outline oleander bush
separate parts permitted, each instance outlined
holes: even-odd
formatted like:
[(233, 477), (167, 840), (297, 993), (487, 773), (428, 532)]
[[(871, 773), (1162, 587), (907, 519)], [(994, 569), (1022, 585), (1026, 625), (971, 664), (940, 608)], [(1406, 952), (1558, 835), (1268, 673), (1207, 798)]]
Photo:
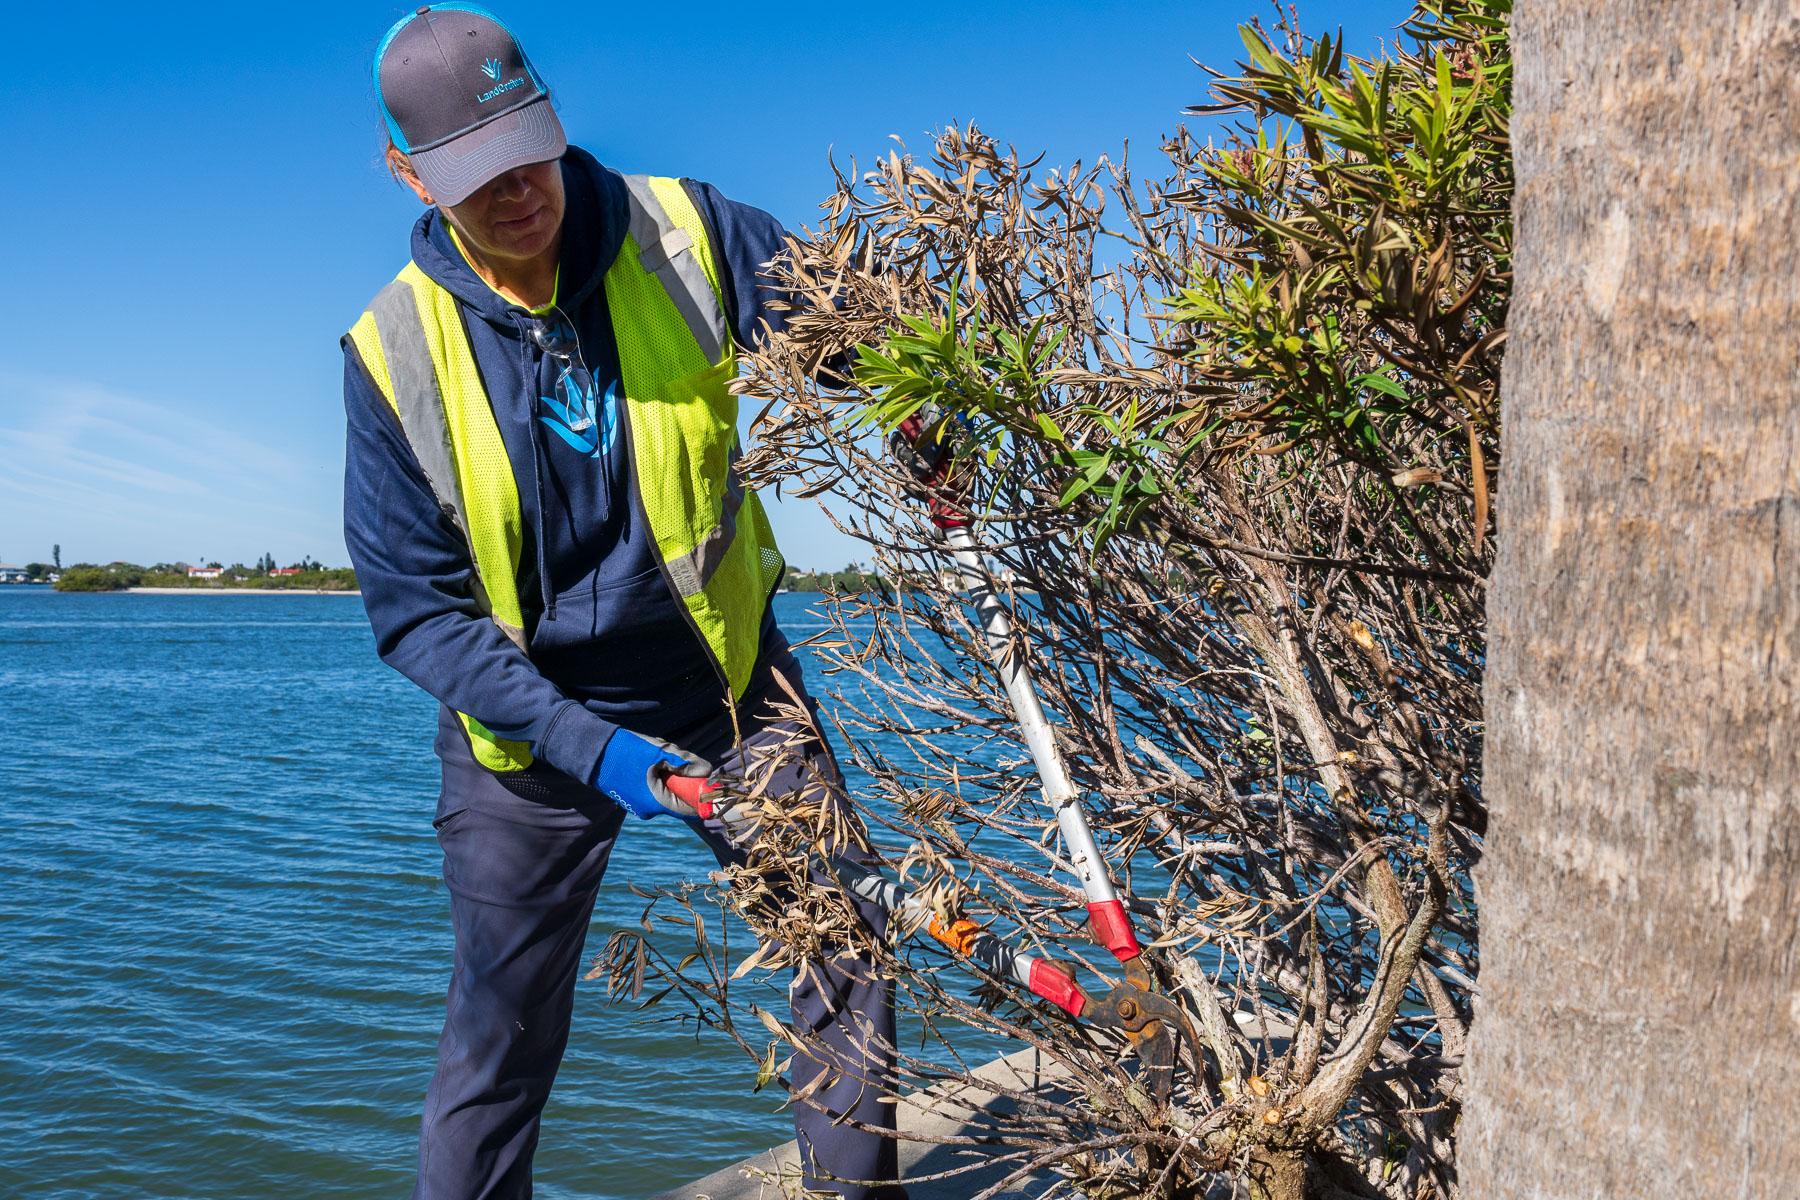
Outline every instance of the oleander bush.
[[(843, 172), (817, 229), (794, 241), (781, 268), (797, 296), (789, 330), (747, 361), (738, 389), (760, 408), (745, 466), (760, 486), (820, 497), (842, 528), (864, 540), (889, 591), (831, 599), (832, 634), (818, 641), (837, 682), (833, 739), (866, 780), (851, 798), (874, 850), (948, 921), (967, 919), (1082, 965), (1096, 990), (1118, 970), (1085, 941), (1080, 904), (1014, 718), (930, 516), (933, 502), (965, 511), (1019, 618), (1014, 647), (1033, 670), (1161, 989), (1185, 1005), (1202, 1044), (1187, 1048), (1172, 1100), (1158, 1105), (1115, 1043), (923, 938), (865, 946), (893, 976), (908, 1021), (893, 1089), (971, 1081), (972, 1047), (1034, 1047), (1057, 1065), (1052, 1087), (1011, 1091), (1012, 1108), (948, 1142), (1011, 1173), (981, 1195), (1062, 1188), (1095, 1198), (1201, 1196), (1228, 1185), (1258, 1196), (1454, 1197), (1459, 1081), (1479, 955), (1470, 873), (1483, 845), (1481, 690), (1500, 434), (1499, 382), (1512, 271), (1509, 0), (1422, 0), (1393, 47), (1360, 59), (1335, 36), (1303, 37), (1294, 12), (1243, 28), (1246, 55), (1192, 112), (1222, 122), (1217, 137), (1178, 128), (1148, 179), (1125, 155), (1049, 171), (975, 127), (944, 129), (926, 155), (896, 150), (867, 173)], [(751, 972), (868, 938), (827, 888), (787, 907), (767, 901), (857, 830), (816, 828), (831, 806), (753, 794), (765, 834), (745, 869), (659, 898), (646, 935), (615, 938), (608, 964), (618, 987), (658, 979), (757, 1060), (757, 1087), (788, 1086), (783, 1063), (810, 1039), (767, 1014), (700, 935), (693, 957), (663, 945), (709, 904), (736, 910), (760, 935)], [(884, 435), (912, 417), (957, 446), (956, 466), (933, 494), (884, 451)], [(814, 370), (850, 356), (848, 387), (815, 382)]]

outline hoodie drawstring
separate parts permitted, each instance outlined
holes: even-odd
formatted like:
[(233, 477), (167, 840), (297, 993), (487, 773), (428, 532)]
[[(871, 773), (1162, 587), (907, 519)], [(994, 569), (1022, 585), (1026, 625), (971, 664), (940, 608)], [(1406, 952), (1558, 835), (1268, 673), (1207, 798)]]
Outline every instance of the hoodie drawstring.
[(614, 503), (611, 475), (611, 442), (614, 435), (621, 432), (617, 423), (623, 419), (623, 414), (615, 391), (608, 394), (601, 394), (598, 398), (599, 411), (596, 416), (597, 426), (596, 431), (600, 455), (603, 511), (600, 518), (604, 521), (610, 519)]
[(532, 463), (536, 507), (539, 526), (535, 540), (537, 570), (540, 587), (540, 604), (546, 620), (556, 620), (556, 604), (548, 582), (545, 529), (546, 515), (543, 480), (542, 447), (536, 428), (538, 423), (536, 417), (537, 373), (531, 361), (531, 341), (523, 319), (516, 310), (510, 313), (519, 330), (521, 345), (522, 371), (529, 384), (531, 396), (526, 422), (532, 447)]

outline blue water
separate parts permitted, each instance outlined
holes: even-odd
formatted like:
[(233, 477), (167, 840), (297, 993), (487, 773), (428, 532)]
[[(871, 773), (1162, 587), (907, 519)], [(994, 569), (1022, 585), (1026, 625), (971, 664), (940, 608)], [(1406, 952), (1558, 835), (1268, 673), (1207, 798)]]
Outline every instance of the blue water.
[[(418, 1110), (433, 1060), (452, 945), (431, 820), (437, 791), (433, 702), (379, 662), (355, 597), (60, 595), (42, 588), (0, 587), (0, 724), (10, 748), (0, 800), (0, 946), (0, 1197), (402, 1197), (410, 1187)], [(541, 1197), (646, 1198), (792, 1135), (775, 1096), (749, 1094), (756, 1067), (723, 1038), (694, 1036), (607, 1002), (599, 981), (580, 984), (573, 1033), (536, 1162)], [(635, 925), (643, 903), (625, 888), (703, 875), (712, 859), (676, 821), (630, 824), (596, 908), (588, 949), (596, 953), (612, 929)], [(776, 598), (795, 641), (822, 626), (799, 594)], [(830, 691), (806, 662), (815, 694)]]

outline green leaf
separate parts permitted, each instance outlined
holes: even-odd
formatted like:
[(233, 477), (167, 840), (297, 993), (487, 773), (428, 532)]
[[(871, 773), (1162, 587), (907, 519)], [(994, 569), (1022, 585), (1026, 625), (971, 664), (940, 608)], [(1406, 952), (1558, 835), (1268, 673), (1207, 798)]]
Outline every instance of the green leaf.
[(1374, 390), (1402, 400), (1410, 399), (1409, 395), (1401, 385), (1382, 372), (1372, 372), (1354, 377), (1349, 382), (1353, 387)]
[(771, 1041), (768, 1045), (766, 1054), (760, 1064), (753, 1089), (753, 1094), (759, 1091), (778, 1075), (777, 1057), (777, 1051), (779, 1043)]
[(1078, 477), (1070, 482), (1058, 498), (1057, 503), (1058, 507), (1064, 507), (1094, 486), (1094, 480), (1086, 477)]

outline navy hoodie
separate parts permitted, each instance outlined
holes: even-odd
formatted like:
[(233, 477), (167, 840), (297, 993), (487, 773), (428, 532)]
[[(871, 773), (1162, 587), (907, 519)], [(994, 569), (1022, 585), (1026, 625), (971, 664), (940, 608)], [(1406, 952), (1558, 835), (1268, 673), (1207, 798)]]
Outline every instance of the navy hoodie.
[[(530, 654), (520, 652), (469, 597), (473, 568), (465, 541), (441, 511), (389, 405), (370, 380), (349, 339), (344, 338), (347, 447), (344, 512), (346, 540), (381, 659), (453, 710), (471, 715), (500, 737), (529, 743), (536, 757), (578, 779), (590, 782), (615, 727), (662, 738), (724, 708), (727, 687), (658, 569), (623, 445), (618, 355), (602, 279), (620, 249), (628, 222), (626, 189), (620, 175), (574, 147), (561, 162), (567, 202), (555, 306), (572, 321), (595, 388), (592, 422), (558, 402), (555, 384), (562, 367), (525, 334), (537, 318), (498, 295), (468, 265), (437, 209), (428, 210), (411, 233), (412, 261), (462, 303), (471, 343), (518, 486), (525, 534), (518, 581)], [(727, 316), (739, 345), (754, 345), (765, 323), (780, 330), (785, 315), (769, 307), (781, 294), (760, 269), (780, 251), (784, 231), (769, 213), (727, 200), (709, 185), (686, 182), (721, 260)], [(762, 653), (765, 660), (786, 646), (770, 614), (764, 621)]]

